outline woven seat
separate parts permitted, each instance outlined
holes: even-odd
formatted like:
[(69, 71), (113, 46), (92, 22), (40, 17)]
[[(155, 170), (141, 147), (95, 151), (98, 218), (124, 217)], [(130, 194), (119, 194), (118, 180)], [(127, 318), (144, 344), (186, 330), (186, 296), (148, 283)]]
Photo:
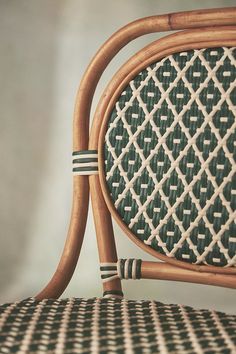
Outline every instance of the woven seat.
[[(99, 50), (89, 65), (81, 82), (77, 97), (74, 121), (73, 166), (73, 200), (71, 222), (63, 253), (55, 274), (43, 290), (34, 297), (19, 302), (0, 306), (0, 353), (93, 353), (148, 353), (209, 353), (236, 353), (236, 316), (210, 310), (199, 310), (186, 306), (165, 304), (155, 301), (135, 301), (123, 299), (122, 280), (153, 279), (181, 281), (226, 287), (236, 289), (236, 8), (225, 8), (155, 16), (138, 20), (119, 30)], [(88, 210), (89, 190), (91, 195), (100, 262), (100, 269), (103, 286), (103, 298), (81, 299), (58, 299), (66, 288), (74, 272), (82, 245)], [(90, 109), (97, 84), (102, 74), (117, 52), (132, 40), (149, 32), (182, 30), (153, 42), (129, 59), (117, 72), (106, 88), (98, 104), (90, 132), (89, 127)], [(112, 224), (112, 217), (135, 244), (153, 256), (153, 261), (130, 258), (118, 258)]]
[(124, 353), (177, 353), (181, 354), (188, 353), (233, 353), (236, 345), (236, 316), (228, 315), (223, 313), (206, 310), (196, 310), (190, 307), (178, 305), (167, 305), (154, 301), (138, 301), (98, 298), (86, 299), (72, 298), (61, 300), (43, 300), (39, 302), (32, 299), (13, 304), (6, 304), (0, 308), (0, 323), (2, 330), (0, 338), (1, 353)]

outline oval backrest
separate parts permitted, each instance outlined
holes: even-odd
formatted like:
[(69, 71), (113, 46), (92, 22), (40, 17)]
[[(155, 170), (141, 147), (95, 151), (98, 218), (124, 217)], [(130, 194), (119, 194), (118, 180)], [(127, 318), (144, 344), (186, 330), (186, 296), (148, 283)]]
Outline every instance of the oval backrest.
[(236, 48), (215, 47), (176, 53), (150, 65), (133, 78), (121, 94), (115, 105), (109, 118), (104, 147), (105, 173), (107, 188), (114, 206), (127, 228), (141, 241), (160, 254), (190, 263), (230, 267), (236, 265)]

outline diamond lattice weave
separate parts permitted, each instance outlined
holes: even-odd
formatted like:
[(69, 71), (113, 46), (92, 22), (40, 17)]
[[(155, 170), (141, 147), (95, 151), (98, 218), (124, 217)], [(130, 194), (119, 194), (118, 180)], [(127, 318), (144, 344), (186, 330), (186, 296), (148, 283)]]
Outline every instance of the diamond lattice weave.
[(85, 353), (128, 353), (163, 353), (189, 354), (200, 353), (235, 353), (236, 347), (236, 316), (207, 310), (196, 310), (190, 307), (178, 305), (167, 305), (153, 301), (138, 301), (111, 299), (104, 299), (95, 298), (86, 300), (73, 298), (62, 300), (45, 300), (38, 302), (30, 299), (17, 303), (0, 306), (0, 353), (19, 353), (23, 354), (34, 353), (60, 354)]
[(138, 74), (122, 92), (110, 116), (106, 133), (104, 150), (106, 179), (109, 192), (119, 215), (134, 235), (155, 250), (170, 257), (196, 264), (205, 264), (230, 267), (236, 265), (236, 48), (210, 48), (173, 54), (151, 65)]

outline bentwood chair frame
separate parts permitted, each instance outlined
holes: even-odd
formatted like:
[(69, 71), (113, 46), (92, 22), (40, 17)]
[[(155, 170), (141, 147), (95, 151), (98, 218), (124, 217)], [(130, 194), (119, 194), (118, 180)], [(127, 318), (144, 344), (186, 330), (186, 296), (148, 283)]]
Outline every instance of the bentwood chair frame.
[[(111, 201), (106, 185), (104, 173), (104, 166), (103, 147), (107, 121), (112, 108), (122, 90), (134, 76), (151, 63), (169, 55), (180, 51), (221, 46), (236, 46), (236, 7), (222, 9), (202, 10), (169, 14), (160, 16), (154, 16), (135, 21), (116, 32), (99, 50), (87, 68), (80, 85), (77, 96), (74, 116), (73, 139), (73, 151), (98, 150), (98, 158), (99, 174), (85, 175), (73, 175), (73, 203), (69, 230), (63, 253), (57, 269), (49, 284), (37, 295), (36, 299), (51, 298), (57, 298), (62, 294), (69, 282), (76, 266), (83, 240), (87, 218), (90, 190), (96, 230), (100, 261), (102, 263), (117, 263), (117, 255), (111, 218), (112, 215), (124, 231), (137, 245), (164, 262), (142, 262), (141, 269), (142, 278), (174, 280), (206, 284), (236, 288), (236, 267), (219, 267), (208, 265), (196, 265), (174, 259), (161, 254), (140, 242), (122, 221)], [(150, 44), (133, 56), (115, 75), (103, 93), (95, 113), (91, 131), (89, 136), (89, 126), (90, 110), (93, 97), (97, 84), (103, 72), (114, 56), (127, 44), (138, 37), (151, 33), (163, 31), (177, 31)], [(104, 294), (122, 295), (121, 281), (118, 277), (104, 283)]]

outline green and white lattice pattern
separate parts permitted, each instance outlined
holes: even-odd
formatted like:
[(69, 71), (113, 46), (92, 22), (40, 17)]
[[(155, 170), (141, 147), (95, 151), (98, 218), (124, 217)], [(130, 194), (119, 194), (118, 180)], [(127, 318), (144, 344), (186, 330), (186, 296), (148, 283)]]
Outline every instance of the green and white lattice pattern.
[(147, 245), (163, 254), (184, 261), (199, 264), (209, 264), (217, 266), (236, 266), (236, 48), (210, 48), (177, 53), (151, 65), (137, 75), (122, 92), (111, 114), (105, 138), (105, 170), (108, 188), (116, 209), (125, 223), (134, 234)]

